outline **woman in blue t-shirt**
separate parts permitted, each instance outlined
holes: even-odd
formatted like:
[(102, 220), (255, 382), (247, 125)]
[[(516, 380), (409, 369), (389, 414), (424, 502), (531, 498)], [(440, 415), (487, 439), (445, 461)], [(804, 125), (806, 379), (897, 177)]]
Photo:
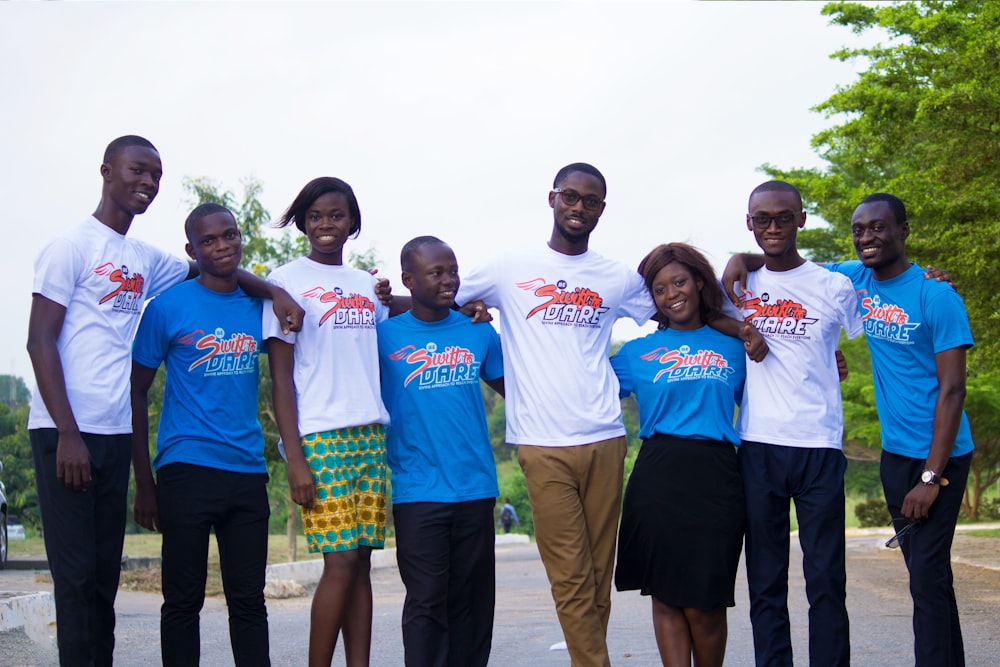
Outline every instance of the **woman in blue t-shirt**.
[(743, 491), (735, 454), (739, 439), (732, 423), (745, 381), (745, 355), (742, 341), (708, 328), (707, 323), (722, 315), (723, 293), (708, 261), (695, 249), (681, 242), (658, 246), (643, 259), (638, 268), (657, 307), (658, 331), (625, 344), (611, 361), (621, 385), (621, 397), (634, 393), (639, 406), (640, 434), (643, 442), (625, 491), (615, 578), (617, 590), (640, 590), (643, 595), (651, 595), (654, 630), (663, 665), (702, 665), (722, 665), (727, 637), (726, 607), (734, 606), (734, 586), (744, 533)]

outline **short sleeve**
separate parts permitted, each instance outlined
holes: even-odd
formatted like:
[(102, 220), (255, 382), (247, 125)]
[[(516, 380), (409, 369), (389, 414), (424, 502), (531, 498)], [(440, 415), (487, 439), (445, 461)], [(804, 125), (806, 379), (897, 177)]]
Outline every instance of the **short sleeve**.
[(933, 348), (935, 354), (959, 347), (971, 347), (973, 343), (973, 338), (964, 302), (958, 292), (947, 285), (937, 294), (927, 301), (925, 317), (931, 333)]
[[(262, 337), (264, 341), (270, 338), (275, 338), (289, 344), (294, 345), (297, 338), (296, 332), (283, 333), (280, 322), (273, 309), (273, 302), (265, 299), (262, 310)], [(279, 276), (272, 273), (267, 279), (270, 283), (287, 291), (287, 288)]]
[(47, 244), (36, 257), (34, 268), (33, 292), (65, 307), (69, 307), (83, 264), (83, 258), (74, 248), (71, 242), (66, 238), (58, 238)]
[(620, 313), (631, 318), (640, 326), (646, 325), (656, 312), (655, 306), (643, 279), (637, 272), (629, 270), (626, 273), (626, 282), (620, 308)]
[(502, 260), (499, 258), (494, 258), (478, 266), (468, 273), (462, 275), (459, 289), (455, 302), (462, 306), (471, 301), (481, 300), (485, 302), (488, 307), (494, 308), (500, 305), (496, 286), (500, 283)]
[(149, 244), (144, 243), (143, 247), (150, 263), (148, 298), (154, 297), (186, 279), (190, 271), (190, 265), (186, 260), (161, 250)]
[(848, 337), (854, 339), (863, 333), (863, 324), (861, 318), (857, 294), (851, 281), (844, 275), (834, 273), (838, 278), (839, 288), (836, 295), (837, 306), (841, 313), (842, 325)]
[(166, 315), (158, 300), (152, 300), (146, 308), (141, 318), (133, 344), (132, 357), (135, 362), (145, 367), (155, 369), (166, 359), (170, 344), (169, 335), (165, 324)]
[(486, 356), (484, 362), (480, 368), (480, 377), (488, 381), (503, 377), (504, 373), (502, 351), (500, 338), (493, 326), (487, 323), (478, 323), (471, 326), (488, 328), (487, 335), (488, 343)]
[(620, 387), (619, 397), (624, 398), (634, 392), (634, 381), (631, 371), (631, 366), (628, 361), (628, 357), (624, 345), (610, 360), (612, 368), (619, 381)]

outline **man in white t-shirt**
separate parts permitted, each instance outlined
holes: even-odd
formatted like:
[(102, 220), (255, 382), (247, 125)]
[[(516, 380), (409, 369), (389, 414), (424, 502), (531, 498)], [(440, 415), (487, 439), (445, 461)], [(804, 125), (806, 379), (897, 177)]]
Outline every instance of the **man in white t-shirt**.
[[(157, 194), (163, 167), (156, 147), (142, 137), (129, 135), (113, 140), (106, 149), (100, 171), (103, 181), (101, 201), (92, 216), (61, 234), (42, 249), (36, 260), (27, 345), (36, 380), (28, 421), (47, 555), (54, 585), (60, 665), (111, 665), (114, 646), (114, 605), (120, 572), (131, 452), (132, 419), (130, 401), (131, 346), (145, 300), (198, 273), (197, 266), (126, 235), (135, 216), (144, 213)], [(240, 286), (254, 296), (274, 298), (276, 309), (291, 327), (301, 327), (301, 310), (285, 293), (241, 271)]]
[(589, 238), (605, 207), (606, 183), (600, 171), (586, 163), (574, 163), (558, 171), (548, 198), (555, 217), (548, 246), (509, 253), (481, 266), (463, 279), (456, 302), (463, 304), (479, 299), (500, 310), (506, 389), (507, 442), (518, 446), (518, 458), (524, 472), (532, 509), (537, 545), (549, 578), (556, 609), (574, 667), (609, 665), (606, 637), (626, 442), (618, 394), (620, 389), (607, 357), (613, 322), (627, 316), (643, 325), (656, 310), (639, 273), (589, 250)]
[(844, 472), (847, 464), (842, 451), (843, 416), (835, 351), (842, 329), (851, 339), (863, 333), (855, 292), (849, 280), (801, 258), (796, 247), (797, 230), (803, 226), (806, 216), (798, 189), (783, 181), (769, 181), (757, 187), (750, 196), (746, 223), (766, 257), (764, 268), (749, 275), (742, 297), (743, 316), (764, 335), (772, 352), (761, 364), (749, 364), (738, 427), (742, 441), (739, 456), (748, 516), (745, 551), (756, 659), (757, 665), (793, 665), (787, 602), (789, 543), (789, 498), (795, 502), (809, 604), (809, 665), (850, 665), (850, 649), (846, 594), (844, 515)]

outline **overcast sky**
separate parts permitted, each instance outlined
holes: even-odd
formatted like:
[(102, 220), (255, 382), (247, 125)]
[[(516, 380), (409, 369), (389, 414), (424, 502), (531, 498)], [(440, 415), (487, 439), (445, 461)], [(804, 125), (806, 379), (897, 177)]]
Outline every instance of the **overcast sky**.
[[(810, 137), (833, 122), (809, 109), (854, 79), (859, 65), (831, 60), (829, 54), (860, 39), (819, 14), (823, 3), (308, 3), (233, 3), (0, 3), (0, 196), (8, 229), (2, 298), (0, 373), (14, 372), (34, 384), (25, 344), (34, 258), (44, 242), (92, 213), (100, 197), (100, 160), (107, 142), (121, 134), (143, 134), (159, 148), (165, 170), (158, 197), (129, 233), (183, 254), (182, 222), (190, 208), (180, 183), (184, 176), (203, 176), (239, 193), (242, 178), (254, 177), (264, 184), (262, 202), (276, 219), (306, 182), (320, 175), (340, 176), (355, 188), (363, 214), (363, 232), (346, 250), (363, 251), (373, 244), (383, 261), (382, 271), (400, 291), (398, 251), (414, 235), (435, 234), (454, 246), (461, 268), (470, 268), (500, 249), (546, 243), (553, 223), (546, 199), (555, 172), (570, 161), (592, 162), (608, 178), (608, 206), (591, 240), (591, 249), (635, 266), (647, 251), (660, 242), (687, 241), (703, 249), (720, 271), (729, 253), (756, 247), (744, 224), (747, 195), (765, 176), (757, 169), (765, 162), (785, 167), (822, 165), (810, 147)], [(639, 333), (633, 325), (615, 330), (620, 340)]]

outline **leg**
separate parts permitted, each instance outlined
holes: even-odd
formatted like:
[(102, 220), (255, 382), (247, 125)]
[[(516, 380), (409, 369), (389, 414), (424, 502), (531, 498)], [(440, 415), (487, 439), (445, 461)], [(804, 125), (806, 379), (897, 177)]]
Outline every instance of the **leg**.
[(627, 439), (622, 437), (590, 446), (591, 461), (581, 481), (580, 490), (594, 568), (595, 590), (595, 606), (600, 615), (605, 638), (611, 611), (611, 588), (613, 580), (617, 532), (622, 498), (624, 460), (627, 449)]
[(398, 569), (407, 591), (402, 613), (402, 629), (405, 659), (405, 664), (409, 666), (443, 667), (448, 664), (449, 624), (448, 593), (451, 537), (453, 512), (450, 504), (415, 502), (394, 505)]
[[(610, 664), (606, 645), (605, 616), (608, 604), (599, 601), (593, 549), (581, 489), (584, 479), (589, 479), (593, 457), (590, 450), (607, 443), (597, 443), (576, 447), (538, 447), (522, 445), (518, 447), (518, 459), (524, 473), (535, 524), (536, 542), (550, 582), (557, 613), (574, 667), (605, 666)], [(615, 478), (620, 482), (612, 494), (619, 495), (621, 474), (615, 475), (613, 468), (601, 472), (612, 477), (607, 483), (612, 486)], [(614, 532), (610, 536), (612, 558), (614, 547)], [(617, 505), (612, 511), (617, 514)]]
[[(324, 563), (323, 571), (314, 594), (310, 618), (309, 663), (310, 667), (329, 667), (332, 660), (338, 635), (344, 626), (347, 618), (350, 598), (355, 580), (361, 570), (361, 558), (357, 548), (346, 551), (323, 553)], [(369, 612), (368, 636), (370, 642), (370, 610)], [(345, 652), (349, 642), (345, 631)]]
[(263, 591), (267, 554), (269, 508), (266, 490), (267, 474), (220, 472), (229, 500), (225, 515), (215, 526), (223, 584), (229, 612), (230, 639), (236, 667), (265, 666), (270, 665), (267, 613)]
[(357, 550), (357, 568), (348, 596), (348, 611), (343, 621), (342, 632), (344, 638), (345, 660), (347, 667), (368, 667), (370, 660), (373, 608), (372, 590), (370, 577), (372, 548), (367, 546), (359, 546)]
[(654, 632), (662, 664), (666, 667), (690, 667), (692, 646), (691, 639), (691, 631), (683, 609), (665, 604), (651, 596)]
[(200, 658), (200, 621), (199, 614), (204, 602), (207, 565), (208, 544), (211, 527), (216, 521), (226, 493), (220, 493), (216, 472), (203, 467), (180, 463), (174, 463), (162, 467), (157, 474), (157, 494), (161, 530), (163, 534), (161, 576), (164, 601), (161, 610), (161, 652), (164, 666), (179, 665), (198, 665)]
[(728, 629), (726, 616), (727, 612), (725, 606), (712, 610), (701, 610), (689, 608), (685, 608), (683, 612), (690, 628), (694, 667), (722, 667), (725, 653)]
[[(950, 459), (942, 475), (951, 482), (947, 487), (942, 487), (927, 519), (900, 544), (910, 576), (910, 590), (914, 603), (915, 664), (919, 667), (934, 665), (965, 666), (964, 648), (953, 585), (950, 552), (959, 510), (966, 483), (971, 458), (971, 454)], [(899, 518), (903, 497), (916, 485), (924, 461), (883, 452), (881, 474), (891, 515)], [(905, 522), (899, 521), (896, 529), (902, 528)]]
[(845, 518), (844, 477), (846, 459), (840, 450), (821, 448), (801, 451), (801, 463), (796, 476), (795, 502), (799, 526), (799, 538), (803, 553), (803, 568), (809, 605), (809, 648), (811, 665), (850, 665), (850, 643), (849, 620), (846, 605)]
[(743, 480), (747, 521), (745, 540), (746, 565), (755, 653), (757, 665), (792, 665), (792, 654), (789, 617), (787, 605), (789, 544), (789, 496), (784, 489), (785, 467), (781, 457), (788, 448), (745, 441), (740, 448), (738, 457)]
[(92, 630), (96, 648), (95, 665), (112, 665), (115, 640), (114, 634), (115, 622), (114, 606), (119, 583), (128, 500), (128, 487), (131, 458), (131, 447), (130, 436), (97, 436), (101, 439), (92, 448), (92, 491), (95, 495), (95, 537), (97, 561), (95, 596), (92, 608)]
[(494, 498), (455, 504), (451, 537), (447, 611), (449, 635), (448, 664), (452, 667), (485, 667), (489, 661), (494, 619), (495, 595), (495, 533), (493, 520)]

